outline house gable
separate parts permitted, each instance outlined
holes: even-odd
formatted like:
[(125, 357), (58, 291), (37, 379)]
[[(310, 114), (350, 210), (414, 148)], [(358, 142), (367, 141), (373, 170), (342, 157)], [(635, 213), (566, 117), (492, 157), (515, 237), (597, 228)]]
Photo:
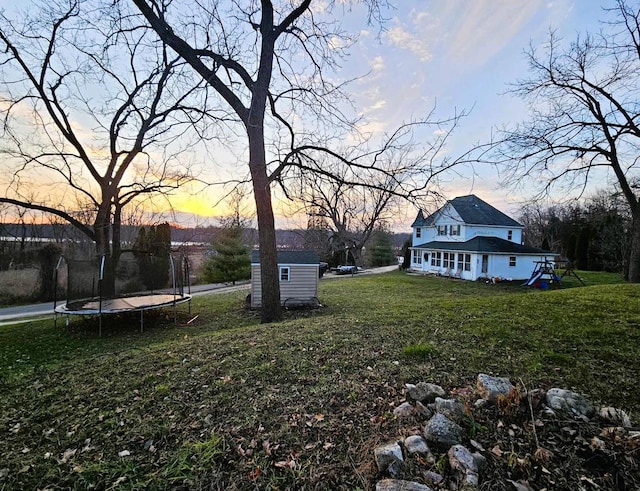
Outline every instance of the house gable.
[(474, 195), (453, 198), (433, 214), (425, 218), (421, 210), (413, 223), (413, 245), (436, 240), (440, 241), (463, 242), (479, 236), (498, 237), (518, 244), (522, 243), (522, 232), (524, 226)]

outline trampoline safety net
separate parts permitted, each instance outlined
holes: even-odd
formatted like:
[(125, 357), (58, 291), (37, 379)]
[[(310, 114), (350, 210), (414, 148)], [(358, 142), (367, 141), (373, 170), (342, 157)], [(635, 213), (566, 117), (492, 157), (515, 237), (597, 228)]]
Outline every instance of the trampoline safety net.
[(189, 278), (188, 263), (184, 257), (175, 258), (171, 256), (156, 256), (145, 253), (123, 252), (117, 260), (105, 256), (87, 260), (64, 257), (67, 284), (66, 295), (66, 307), (70, 310), (76, 310), (89, 299), (98, 299), (102, 300), (164, 293), (182, 297), (189, 292)]

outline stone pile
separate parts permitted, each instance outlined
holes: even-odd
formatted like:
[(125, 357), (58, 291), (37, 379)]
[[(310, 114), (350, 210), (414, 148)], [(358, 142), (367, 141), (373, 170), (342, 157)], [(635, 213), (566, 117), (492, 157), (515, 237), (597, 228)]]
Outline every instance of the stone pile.
[[(450, 490), (470, 490), (479, 489), (487, 459), (482, 453), (486, 450), (465, 433), (463, 421), (470, 411), (469, 400), (464, 404), (457, 397), (448, 398), (444, 388), (434, 384), (421, 382), (416, 384), (406, 384), (406, 401), (394, 408), (394, 414), (398, 419), (411, 418), (427, 419), (421, 434), (416, 434), (382, 445), (374, 450), (375, 463), (382, 479), (377, 482), (375, 491), (433, 491), (445, 487)], [(596, 411), (586, 398), (581, 395), (565, 389), (554, 388), (545, 392), (538, 390), (530, 392), (528, 397), (537, 397), (544, 406), (544, 414), (588, 420), (595, 415), (611, 424), (626, 427), (631, 427), (630, 419), (624, 411), (609, 406)], [(476, 408), (491, 404), (507, 404), (519, 401), (520, 396), (515, 386), (506, 378), (480, 374), (477, 378), (477, 389), (474, 393), (480, 396), (472, 405)], [(414, 458), (426, 468), (421, 472), (422, 482), (410, 481), (401, 479), (406, 464), (405, 459)], [(433, 465), (444, 459), (448, 462), (447, 476), (431, 469), (445, 469), (443, 465)]]

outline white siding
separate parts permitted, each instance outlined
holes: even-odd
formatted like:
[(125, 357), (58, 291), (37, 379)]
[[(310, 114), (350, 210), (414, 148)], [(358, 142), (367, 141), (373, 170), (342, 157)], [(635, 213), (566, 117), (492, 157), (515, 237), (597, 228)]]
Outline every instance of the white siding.
[[(529, 279), (535, 267), (535, 261), (545, 260), (545, 256), (513, 255), (503, 254), (497, 255), (497, 254), (490, 257), (489, 277), (512, 278), (510, 279), (524, 280)], [(516, 266), (509, 266), (510, 257), (516, 256)]]
[(260, 264), (252, 264), (251, 269), (251, 308), (257, 308), (261, 306), (261, 287)]
[[(535, 261), (540, 261), (546, 258), (551, 259), (551, 256), (540, 256), (509, 254), (497, 254), (487, 253), (488, 259), (488, 268), (486, 273), (482, 273), (482, 261), (483, 253), (470, 253), (471, 257), (471, 270), (467, 271), (463, 268), (460, 273), (461, 279), (474, 281), (483, 277), (492, 278), (499, 277), (503, 279), (524, 280), (528, 279), (531, 275), (535, 267)], [(443, 253), (446, 251), (428, 251), (420, 250), (422, 254), (429, 252), (429, 257), (435, 252), (440, 252), (440, 266), (432, 265), (431, 261), (427, 262), (423, 260), (422, 264), (414, 264), (412, 260), (411, 268), (416, 271), (430, 272), (438, 274), (448, 274), (453, 275), (457, 273), (458, 268), (462, 266), (459, 261), (458, 253), (469, 254), (469, 252), (460, 251), (456, 251), (455, 268), (449, 271), (443, 265)], [(510, 266), (510, 257), (516, 257), (516, 266)]]
[[(280, 281), (280, 287), (281, 303), (283, 303), (289, 298), (295, 298), (306, 299), (318, 296), (319, 264), (303, 265), (295, 265), (279, 264), (279, 267), (290, 267), (290, 281)], [(251, 291), (251, 308), (259, 308), (261, 305), (261, 291), (260, 268), (260, 264), (252, 264)]]
[[(518, 244), (522, 244), (522, 228), (510, 227), (502, 227), (483, 225), (465, 225), (465, 230), (464, 241), (469, 240), (477, 236), (496, 237), (501, 238), (505, 240), (510, 240)], [(512, 231), (512, 238), (509, 239), (509, 231)]]

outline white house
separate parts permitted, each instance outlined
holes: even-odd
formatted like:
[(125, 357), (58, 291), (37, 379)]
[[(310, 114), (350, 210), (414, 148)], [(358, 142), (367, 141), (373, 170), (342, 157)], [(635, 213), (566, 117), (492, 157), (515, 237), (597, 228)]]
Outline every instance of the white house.
[[(320, 261), (316, 252), (307, 250), (303, 251), (286, 251), (280, 250), (277, 255), (281, 302), (285, 307), (305, 305), (314, 306), (318, 304), (318, 290)], [(251, 252), (251, 308), (261, 308), (261, 276), (259, 251), (255, 250)]]
[(428, 272), (470, 280), (481, 278), (526, 279), (530, 277), (537, 261), (552, 260), (555, 253), (522, 245), (522, 233), (524, 226), (474, 195), (469, 195), (456, 198), (447, 202), (444, 206), (426, 218), (420, 210), (412, 225), (413, 231), (412, 250), (410, 269), (414, 271)]

